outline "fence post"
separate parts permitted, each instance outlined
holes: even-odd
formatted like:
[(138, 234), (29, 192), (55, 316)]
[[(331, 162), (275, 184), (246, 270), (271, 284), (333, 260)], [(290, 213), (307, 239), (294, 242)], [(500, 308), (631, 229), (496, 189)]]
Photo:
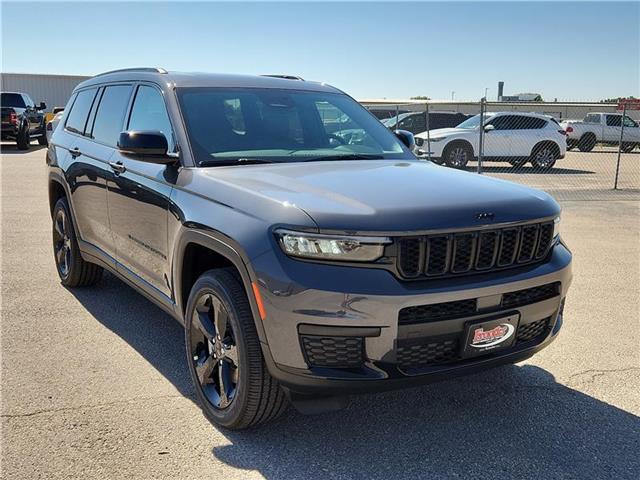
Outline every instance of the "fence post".
[(399, 128), (399, 106), (400, 105), (396, 104), (396, 121), (394, 130), (398, 130)]
[(614, 190), (617, 190), (619, 174), (620, 163), (621, 159), (621, 154), (623, 141), (624, 129), (624, 122), (626, 114), (626, 107), (627, 105), (625, 101), (623, 104), (623, 110), (621, 122), (621, 130), (619, 146), (618, 150), (616, 170), (615, 177), (614, 186)]
[(483, 149), (484, 145), (483, 146), (484, 140), (484, 114), (486, 98), (484, 96), (480, 102), (480, 111), (479, 134), (478, 159), (477, 170), (477, 174), (482, 174)]
[(429, 113), (429, 105), (428, 101), (425, 102), (426, 110), (426, 118), (427, 140), (427, 157), (430, 162), (431, 159), (430, 136)]

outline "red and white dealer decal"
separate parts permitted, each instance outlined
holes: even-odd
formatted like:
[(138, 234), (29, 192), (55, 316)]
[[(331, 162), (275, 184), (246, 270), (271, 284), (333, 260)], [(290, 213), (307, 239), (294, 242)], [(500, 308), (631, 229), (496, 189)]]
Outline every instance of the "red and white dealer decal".
[(478, 328), (474, 331), (472, 340), (470, 344), (471, 347), (480, 348), (484, 348), (500, 344), (510, 338), (515, 333), (515, 327), (508, 323), (504, 323), (489, 330), (485, 331), (483, 327)]

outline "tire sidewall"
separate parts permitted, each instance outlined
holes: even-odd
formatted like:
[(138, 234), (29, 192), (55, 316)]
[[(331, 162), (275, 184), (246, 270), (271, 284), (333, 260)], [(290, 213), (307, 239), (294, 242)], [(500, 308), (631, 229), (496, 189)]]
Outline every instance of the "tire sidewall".
[[(210, 271), (202, 275), (196, 282), (193, 287), (187, 303), (185, 322), (185, 349), (189, 371), (193, 384), (196, 396), (205, 416), (215, 424), (225, 427), (232, 427), (242, 416), (248, 400), (247, 396), (249, 376), (249, 360), (247, 356), (246, 337), (239, 319), (239, 313), (226, 286), (220, 282), (214, 273)], [(192, 319), (197, 301), (203, 294), (213, 294), (222, 302), (228, 312), (238, 352), (239, 374), (235, 397), (230, 405), (226, 408), (221, 410), (214, 407), (206, 397), (199, 382), (193, 362), (191, 350), (191, 343)]]
[[(53, 210), (52, 233), (52, 241), (54, 253), (54, 260), (56, 265), (56, 269), (63, 284), (65, 284), (73, 277), (74, 271), (77, 267), (77, 257), (79, 253), (69, 205), (65, 197), (62, 197), (56, 203)], [(71, 242), (71, 259), (67, 275), (63, 275), (61, 271), (55, 256), (55, 244), (53, 244), (53, 237), (55, 229), (55, 224), (57, 216), (59, 210), (63, 210), (65, 215), (66, 228)]]

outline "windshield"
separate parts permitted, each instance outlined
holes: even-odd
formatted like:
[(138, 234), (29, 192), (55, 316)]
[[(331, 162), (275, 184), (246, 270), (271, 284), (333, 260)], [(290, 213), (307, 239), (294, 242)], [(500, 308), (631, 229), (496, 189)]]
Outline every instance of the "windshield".
[[(470, 118), (459, 124), (456, 128), (469, 129), (471, 129), (478, 128), (480, 123), (480, 116), (479, 114)], [(489, 118), (492, 115), (485, 114), (484, 117), (485, 120)]]
[(401, 159), (414, 158), (395, 136), (362, 106), (346, 95), (320, 92), (268, 89), (179, 88), (177, 92), (192, 149), (199, 165), (210, 165), (219, 162), (256, 160), (282, 162), (346, 158), (361, 159), (386, 158)]
[(380, 121), (386, 126), (387, 128), (396, 124), (396, 120), (401, 121), (414, 113), (410, 112), (407, 112), (409, 113), (404, 113), (400, 114), (396, 117), (395, 115), (391, 117), (385, 119)]
[(14, 107), (25, 108), (26, 106), (21, 94), (15, 93), (2, 93), (1, 96), (0, 103), (2, 107)]

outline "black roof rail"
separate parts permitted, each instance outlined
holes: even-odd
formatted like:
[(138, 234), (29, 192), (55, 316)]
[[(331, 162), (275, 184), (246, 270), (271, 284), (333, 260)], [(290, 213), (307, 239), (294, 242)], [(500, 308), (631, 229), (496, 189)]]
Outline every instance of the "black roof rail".
[(164, 74), (169, 73), (165, 69), (158, 67), (135, 67), (131, 68), (118, 69), (101, 73), (95, 76), (99, 76), (116, 73), (131, 72), (148, 72)]
[(265, 77), (280, 78), (284, 79), (293, 80), (303, 81), (305, 80), (301, 77), (292, 75), (276, 74), (265, 74), (260, 76)]

